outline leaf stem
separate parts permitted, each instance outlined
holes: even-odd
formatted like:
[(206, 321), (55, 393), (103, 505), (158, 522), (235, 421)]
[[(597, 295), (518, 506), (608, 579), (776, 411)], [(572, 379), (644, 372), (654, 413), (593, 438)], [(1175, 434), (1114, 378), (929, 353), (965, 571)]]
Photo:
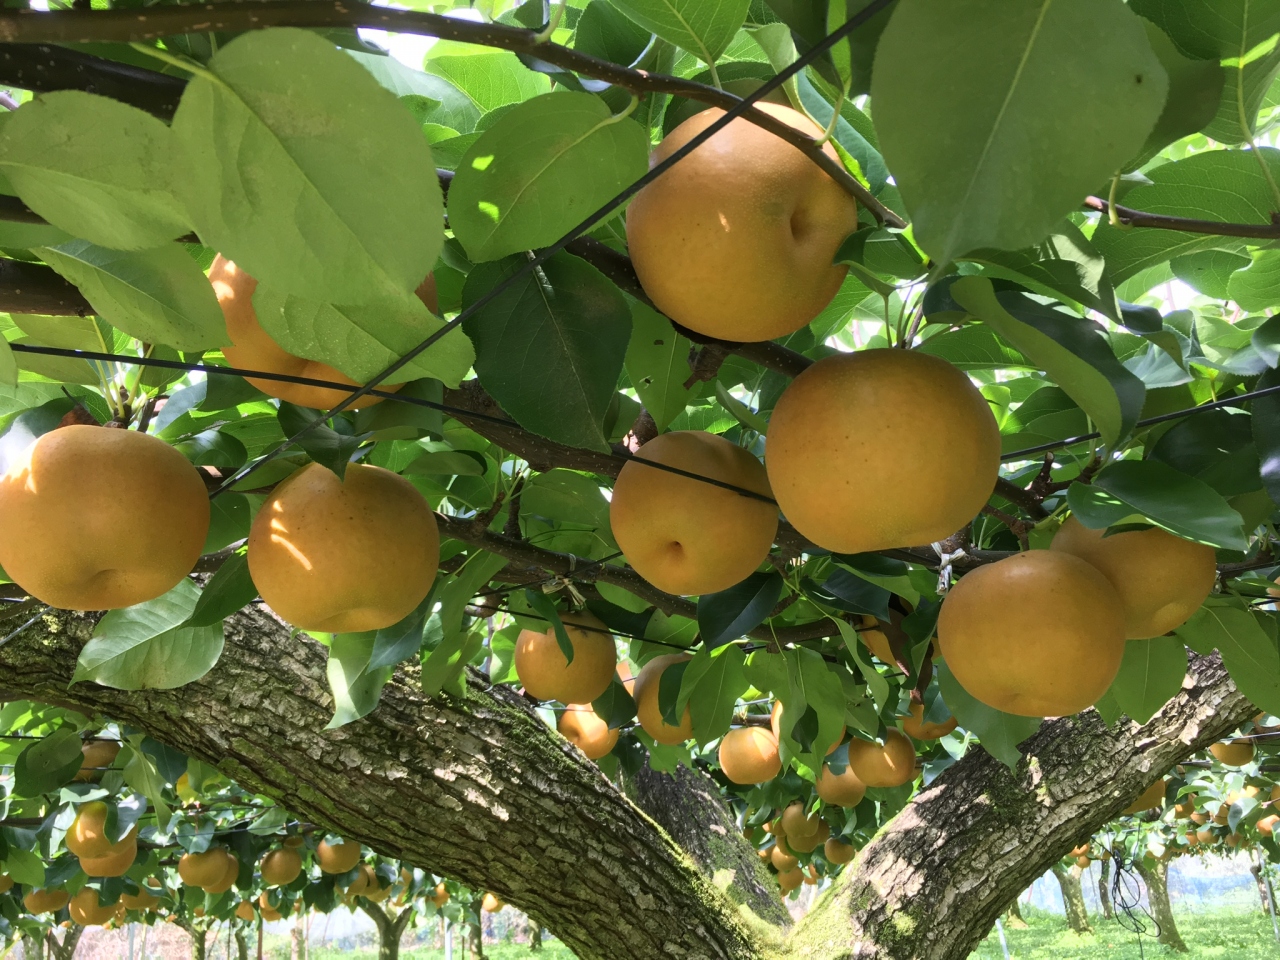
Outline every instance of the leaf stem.
[(544, 43), (549, 42), (556, 29), (558, 28), (566, 8), (567, 0), (560, 0), (552, 12), (547, 24), (543, 30), (538, 32), (535, 36), (535, 42), (540, 43)]
[(140, 42), (130, 42), (129, 46), (142, 53), (175, 67), (223, 86), (221, 79), (211, 71), (187, 58), (176, 56), (163, 49)]
[(1129, 229), (1131, 224), (1122, 223), (1117, 216), (1116, 207), (1116, 198), (1119, 184), (1121, 180), (1121, 174), (1118, 170), (1112, 180), (1108, 197), (1108, 215), (1110, 225), (1118, 228)]

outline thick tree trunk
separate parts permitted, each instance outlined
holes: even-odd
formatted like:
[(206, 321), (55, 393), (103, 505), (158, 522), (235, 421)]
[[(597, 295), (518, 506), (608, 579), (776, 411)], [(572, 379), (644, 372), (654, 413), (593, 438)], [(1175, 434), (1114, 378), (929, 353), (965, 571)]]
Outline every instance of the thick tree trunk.
[(379, 934), (379, 960), (398, 960), (401, 940), (413, 913), (413, 906), (408, 906), (393, 918), (386, 910), (365, 900), (359, 900), (359, 906), (374, 922)]
[(1093, 933), (1089, 923), (1086, 905), (1083, 896), (1081, 878), (1084, 871), (1077, 865), (1068, 868), (1056, 863), (1051, 870), (1061, 889), (1065, 914), (1069, 928), (1079, 934)]
[(1147, 896), (1153, 918), (1158, 928), (1158, 941), (1173, 950), (1180, 952), (1187, 952), (1187, 947), (1180, 936), (1175, 923), (1168, 895), (1167, 882), (1168, 863), (1164, 860), (1135, 860), (1135, 866), (1142, 877), (1147, 890)]
[(1264, 915), (1270, 915), (1270, 908), (1267, 888), (1262, 876), (1262, 869), (1260, 864), (1256, 862), (1250, 865), (1250, 872), (1254, 876), (1260, 899), (1261, 905), (1261, 909)]
[(484, 916), (481, 907), (483, 897), (478, 896), (471, 901), (466, 916), (466, 943), (468, 960), (485, 960), (483, 937), (483, 928)]
[(243, 928), (236, 928), (234, 932), (234, 939), (236, 946), (237, 956), (237, 960), (249, 960), (250, 947), (247, 935)]
[(542, 938), (542, 928), (536, 921), (531, 918), (526, 918), (529, 950), (532, 952), (539, 952), (543, 949)]
[(73, 922), (59, 941), (54, 931), (48, 931), (47, 940), (51, 960), (73, 960), (77, 947), (85, 928), (81, 925)]
[[(415, 690), (412, 675), (397, 674), (370, 717), (336, 730), (324, 730), (332, 711), (322, 646), (290, 632), (260, 609), (249, 609), (228, 620), (223, 658), (205, 678), (178, 690), (126, 692), (70, 681), (78, 651), (93, 630), (91, 616), (52, 614), (0, 648), (0, 689), (8, 699), (33, 699), (109, 716), (216, 767), (249, 789), (275, 798), (291, 812), (396, 857), (498, 895), (553, 931), (583, 960), (763, 960), (781, 955), (781, 946), (753, 928), (669, 838), (509, 689), (470, 679), (467, 699), (425, 699)], [(1016, 893), (1135, 799), (1156, 775), (1220, 738), (1252, 714), (1252, 708), (1231, 683), (1217, 657), (1192, 656), (1187, 686), (1145, 727), (1123, 720), (1108, 731), (1095, 712), (1049, 722), (1023, 746), (1028, 754), (1013, 772), (976, 748), (925, 788), (860, 856), (791, 936), (796, 951), (811, 960), (964, 960)]]
[(1004, 921), (1007, 926), (1016, 929), (1026, 929), (1028, 925), (1022, 915), (1018, 898), (1016, 896), (1011, 902), (1006, 912)]
[(1102, 914), (1105, 919), (1114, 919), (1114, 910), (1112, 902), (1110, 889), (1111, 871), (1111, 859), (1102, 859), (1098, 884), (1099, 900)]

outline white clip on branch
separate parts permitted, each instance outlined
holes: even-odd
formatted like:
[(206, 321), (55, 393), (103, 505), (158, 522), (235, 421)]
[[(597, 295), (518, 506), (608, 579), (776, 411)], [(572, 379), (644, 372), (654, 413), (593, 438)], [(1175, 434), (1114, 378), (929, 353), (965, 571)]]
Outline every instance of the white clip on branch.
[(952, 563), (966, 555), (965, 549), (961, 548), (951, 552), (946, 551), (942, 542), (937, 542), (930, 544), (940, 559), (938, 574), (937, 592), (939, 596), (945, 595), (952, 584)]

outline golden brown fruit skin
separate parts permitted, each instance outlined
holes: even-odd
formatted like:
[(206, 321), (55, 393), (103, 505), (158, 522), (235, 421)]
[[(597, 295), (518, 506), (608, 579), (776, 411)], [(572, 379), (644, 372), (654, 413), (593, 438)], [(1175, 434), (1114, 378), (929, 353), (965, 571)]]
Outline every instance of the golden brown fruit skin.
[[(258, 281), (218, 254), (211, 267), (209, 277), (223, 312), (232, 345), (225, 347), (223, 353), (229, 365), (243, 369), (340, 383), (355, 386), (356, 382), (329, 365), (290, 354), (277, 344), (261, 326), (251, 301)], [(245, 379), (267, 395), (312, 409), (329, 409), (349, 397), (348, 391), (256, 378)], [(432, 313), (438, 313), (438, 299), (434, 277), (430, 274), (415, 292)], [(381, 397), (363, 397), (351, 405), (351, 409), (360, 409), (381, 402)], [(379, 385), (378, 390), (397, 392), (403, 383)]]
[(836, 774), (825, 763), (815, 782), (816, 793), (824, 802), (846, 808), (856, 807), (865, 795), (867, 785), (861, 781), (851, 766), (847, 766), (842, 774)]
[(214, 846), (201, 853), (186, 853), (179, 859), (178, 866), (179, 875), (185, 884), (202, 888), (215, 885), (224, 878), (227, 868), (227, 862), (230, 855), (226, 848), (221, 846)]
[(253, 921), (255, 917), (253, 906), (250, 901), (242, 901), (237, 907), (235, 911), (235, 916), (240, 919), (246, 921)]
[(450, 894), (443, 882), (437, 884), (434, 892), (429, 899), (438, 908), (443, 906), (450, 900)]
[(105, 833), (106, 818), (108, 810), (106, 804), (100, 801), (92, 801), (80, 805), (72, 824), (66, 833), (64, 844), (70, 852), (79, 858), (98, 858), (108, 855), (112, 848), (112, 842)]
[(893, 787), (912, 781), (915, 776), (915, 755), (914, 746), (908, 738), (898, 731), (891, 729), (887, 732), (884, 746), (856, 738), (850, 741), (848, 749), (849, 768), (859, 780), (870, 787)]
[(558, 719), (557, 728), (560, 734), (580, 749), (589, 760), (597, 760), (609, 754), (618, 741), (620, 732), (618, 729), (610, 729), (605, 721), (596, 715), (589, 704), (569, 704), (568, 709), (561, 713)]
[[(614, 485), (610, 508), (610, 522), (616, 542), (636, 572), (664, 592), (680, 595), (698, 595), (723, 591), (749, 577), (766, 557), (777, 532), (778, 514), (776, 505), (697, 480), (652, 468), (633, 460), (624, 465)], [(641, 446), (635, 456), (771, 496), (765, 468), (752, 454), (723, 438), (703, 431), (689, 430), (662, 434)]]
[(152, 910), (160, 903), (159, 898), (143, 887), (137, 894), (122, 893), (120, 901), (127, 909), (138, 910)]
[(252, 578), (264, 601), (283, 618), (304, 629), (338, 633), (367, 631), (392, 626), (413, 611), (431, 589), (439, 564), (439, 534), (435, 516), (424, 498), (407, 480), (381, 467), (359, 464), (348, 464), (343, 482), (330, 470), (314, 462), (296, 472), (274, 490), (255, 518), (248, 540), (248, 562)]
[(1067, 552), (1089, 563), (1100, 571), (1117, 591), (1124, 605), (1126, 639), (1146, 639), (1164, 635), (1186, 622), (1212, 591), (1217, 575), (1215, 549), (1176, 536), (1158, 528), (1120, 533), (1104, 538), (1104, 530), (1088, 529), (1073, 516), (1068, 518), (1053, 539), (1050, 549)]
[(691, 715), (687, 705), (679, 726), (672, 726), (663, 720), (659, 705), (659, 692), (662, 673), (672, 664), (692, 659), (689, 654), (672, 654), (657, 657), (645, 664), (636, 680), (634, 696), (637, 706), (637, 717), (644, 731), (658, 743), (672, 745), (691, 739), (693, 734)]
[(1212, 755), (1221, 763), (1228, 766), (1243, 766), (1253, 761), (1255, 754), (1255, 747), (1251, 741), (1243, 740), (1235, 740), (1212, 744), (1209, 749)]
[(322, 872), (336, 875), (345, 873), (353, 869), (360, 860), (362, 853), (360, 843), (345, 840), (341, 843), (332, 845), (325, 841), (321, 841), (317, 848), (316, 857)]
[(47, 913), (55, 913), (67, 905), (69, 901), (69, 894), (63, 889), (37, 889), (29, 892), (24, 896), (23, 902), (27, 912), (33, 915), (41, 915)]
[(766, 464), (769, 480), (783, 515), (805, 536), (821, 547), (844, 553), (870, 552), (942, 541), (972, 520), (988, 501), (997, 479), (1001, 447), (998, 427), (986, 401), (965, 375), (947, 362), (915, 351), (877, 348), (823, 358), (800, 374), (783, 393), (771, 416), (767, 435)]
[[(840, 287), (848, 268), (831, 263), (842, 241), (857, 229), (857, 203), (798, 149), (748, 121), (737, 118), (635, 196), (626, 217), (629, 253), (642, 285), (656, 306), (678, 323), (706, 335), (732, 341), (763, 341), (786, 335), (806, 325), (824, 309)], [(670, 133), (654, 151), (651, 163), (661, 162), (725, 114), (714, 107), (691, 117)], [(822, 130), (804, 115), (785, 106), (757, 102), (756, 107), (810, 136), (821, 137)], [(835, 159), (833, 147), (823, 147)]]
[(12, 579), (38, 599), (56, 608), (76, 610), (116, 609), (151, 600), (168, 591), (190, 572), (206, 542), (210, 515), (207, 491), (196, 468), (179, 452), (159, 439), (130, 430), (71, 424), (38, 437), (0, 480), (0, 564)]
[(486, 893), (483, 898), (481, 908), (484, 912), (495, 913), (501, 910), (506, 905), (502, 900), (492, 893)]
[(1131, 804), (1122, 811), (1122, 815), (1129, 815), (1153, 808), (1161, 808), (1164, 804), (1166, 781), (1163, 777), (1152, 784)]
[(83, 760), (81, 768), (73, 779), (79, 782), (98, 781), (105, 769), (113, 764), (121, 749), (120, 743), (114, 740), (94, 739), (86, 742), (82, 747)]
[(10, 875), (6, 874), (0, 874), (0, 894), (7, 892), (14, 886), (14, 881)]
[(267, 886), (277, 886), (290, 884), (300, 874), (302, 867), (301, 857), (297, 849), (277, 849), (269, 852), (261, 859), (260, 870), (263, 884)]
[(942, 723), (932, 723), (923, 721), (924, 709), (923, 704), (914, 704), (910, 705), (910, 715), (903, 718), (902, 727), (906, 734), (916, 740), (935, 740), (947, 735), (957, 727), (958, 721), (953, 717)]
[(770, 854), (770, 860), (774, 867), (780, 872), (784, 872), (795, 869), (798, 865), (798, 858), (788, 853), (779, 845), (775, 844)]
[(84, 926), (100, 926), (112, 919), (116, 913), (118, 902), (103, 906), (99, 904), (98, 892), (90, 887), (83, 887), (69, 902), (67, 906), (72, 920)]
[(121, 876), (134, 864), (137, 854), (137, 840), (138, 828), (135, 824), (121, 841), (110, 845), (102, 855), (95, 857), (79, 857), (80, 867), (89, 877), (114, 877)]
[(857, 848), (852, 845), (831, 837), (824, 845), (824, 856), (831, 864), (845, 864), (851, 861), (857, 852)]
[(754, 726), (734, 729), (725, 734), (718, 749), (718, 761), (726, 777), (736, 784), (757, 784), (767, 782), (777, 776), (781, 769), (781, 762), (777, 740), (769, 730)]
[(1031, 550), (973, 570), (952, 587), (943, 602), (938, 623), (938, 649), (957, 681), (969, 694), (989, 706), (1019, 716), (1067, 716), (1087, 708), (1105, 693), (1117, 674), (1125, 649), (1123, 603), (1106, 578), (1088, 563), (1063, 551)]
[(563, 613), (561, 619), (574, 651), (573, 661), (569, 664), (560, 648), (553, 627), (543, 633), (524, 629), (517, 638), (514, 656), (514, 665), (520, 682), (531, 695), (541, 700), (557, 700), (563, 703), (589, 703), (600, 697), (609, 687), (615, 674), (617, 655), (613, 637), (604, 623), (587, 611), (576, 613)]

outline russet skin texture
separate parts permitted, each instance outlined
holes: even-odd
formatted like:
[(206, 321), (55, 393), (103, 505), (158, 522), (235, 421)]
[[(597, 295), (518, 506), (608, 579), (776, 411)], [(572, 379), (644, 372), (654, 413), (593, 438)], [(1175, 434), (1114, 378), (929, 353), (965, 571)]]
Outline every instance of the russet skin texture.
[(1125, 648), (1123, 603), (1105, 577), (1087, 562), (1062, 551), (1030, 550), (970, 571), (951, 588), (943, 602), (938, 623), (938, 649), (956, 679), (970, 695), (993, 708), (1024, 717), (1066, 716), (1087, 708), (1105, 693), (1118, 672)]
[(514, 663), (518, 678), (529, 694), (540, 700), (556, 700), (566, 704), (588, 704), (602, 695), (610, 685), (615, 674), (617, 657), (615, 643), (605, 624), (588, 612), (563, 613), (561, 619), (574, 651), (573, 662), (568, 662), (560, 648), (553, 627), (545, 631), (522, 630), (516, 641)]
[(578, 747), (588, 759), (597, 760), (610, 753), (618, 740), (620, 731), (616, 729), (610, 730), (606, 722), (596, 715), (589, 704), (569, 704), (567, 709), (559, 715), (557, 728), (561, 735)]
[(210, 515), (207, 491), (196, 468), (179, 452), (162, 441), (135, 431), (86, 425), (60, 427), (38, 438), (0, 481), (0, 564), (14, 581), (49, 606), (74, 610), (117, 609), (153, 599), (173, 588), (192, 569), (206, 541)]
[(250, 573), (264, 601), (281, 617), (304, 629), (338, 633), (374, 630), (393, 625), (413, 611), (431, 589), (439, 562), (439, 534), (434, 514), (421, 494), (404, 478), (376, 466), (348, 464), (343, 482), (330, 470), (318, 464), (308, 464), (276, 488), (255, 517), (247, 544)]
[[(635, 571), (663, 591), (681, 596), (720, 592), (744, 580), (764, 561), (777, 533), (777, 505), (687, 477), (655, 469), (634, 460), (624, 465), (614, 485), (609, 517), (615, 539)], [(636, 458), (653, 461), (770, 496), (766, 470), (753, 455), (724, 438), (701, 431), (678, 431), (657, 436), (637, 449)]]
[(799, 375), (781, 396), (769, 420), (765, 460), (770, 484), (783, 515), (805, 536), (820, 546), (840, 553), (860, 553), (932, 543), (945, 539), (973, 519), (990, 498), (999, 471), (1000, 431), (985, 399), (962, 372), (940, 359), (909, 350), (875, 349), (823, 358)]
[(1242, 766), (1253, 761), (1255, 754), (1255, 749), (1253, 743), (1249, 741), (1232, 741), (1213, 744), (1209, 749), (1213, 756), (1226, 766)]
[[(335, 382), (355, 386), (356, 382), (329, 365), (290, 354), (280, 347), (261, 326), (251, 301), (258, 281), (218, 254), (211, 266), (209, 277), (224, 315), (232, 345), (224, 348), (223, 353), (229, 365), (243, 369)], [(315, 409), (329, 409), (346, 399), (350, 394), (338, 390), (257, 378), (245, 378), (265, 394), (299, 405)], [(433, 313), (439, 313), (438, 298), (434, 277), (429, 275), (417, 289), (416, 294)], [(350, 409), (358, 409), (382, 402), (380, 397), (363, 397), (351, 405)], [(377, 389), (396, 392), (404, 384), (384, 384)]]
[[(799, 150), (746, 120), (736, 119), (638, 193), (629, 206), (626, 219), (629, 253), (642, 286), (658, 308), (678, 323), (702, 334), (732, 341), (761, 341), (783, 336), (804, 327), (825, 308), (840, 287), (848, 268), (831, 263), (843, 240), (857, 229), (857, 203)], [(660, 163), (725, 113), (714, 107), (690, 118), (669, 134), (654, 152), (652, 162)], [(820, 137), (823, 131), (801, 113), (777, 104), (759, 103), (755, 106), (810, 136)], [(835, 159), (836, 152), (829, 144), (824, 149)]]
[(663, 720), (659, 705), (659, 693), (661, 676), (667, 667), (677, 662), (693, 659), (689, 654), (671, 654), (657, 657), (645, 664), (636, 680), (633, 696), (637, 705), (637, 717), (642, 727), (656, 742), (668, 745), (679, 744), (692, 737), (692, 723), (690, 710), (686, 707), (679, 726), (672, 726)]
[(856, 806), (865, 796), (867, 785), (861, 781), (850, 765), (840, 774), (835, 773), (825, 763), (815, 783), (817, 795), (825, 802), (848, 808)]
[(1146, 639), (1164, 635), (1185, 623), (1212, 591), (1216, 578), (1216, 556), (1213, 548), (1183, 539), (1158, 528), (1125, 532), (1103, 537), (1105, 531), (1087, 528), (1074, 517), (1069, 517), (1054, 537), (1050, 549), (1071, 554), (1095, 566), (1111, 583), (1124, 603), (1127, 639)]
[(915, 776), (915, 748), (907, 737), (895, 730), (889, 729), (884, 746), (856, 738), (850, 741), (848, 750), (849, 768), (860, 781), (870, 787), (893, 787), (912, 781)]
[(726, 777), (736, 784), (757, 784), (771, 780), (780, 772), (781, 762), (777, 740), (770, 731), (759, 727), (742, 727), (730, 731), (723, 737), (718, 750), (718, 760)]

